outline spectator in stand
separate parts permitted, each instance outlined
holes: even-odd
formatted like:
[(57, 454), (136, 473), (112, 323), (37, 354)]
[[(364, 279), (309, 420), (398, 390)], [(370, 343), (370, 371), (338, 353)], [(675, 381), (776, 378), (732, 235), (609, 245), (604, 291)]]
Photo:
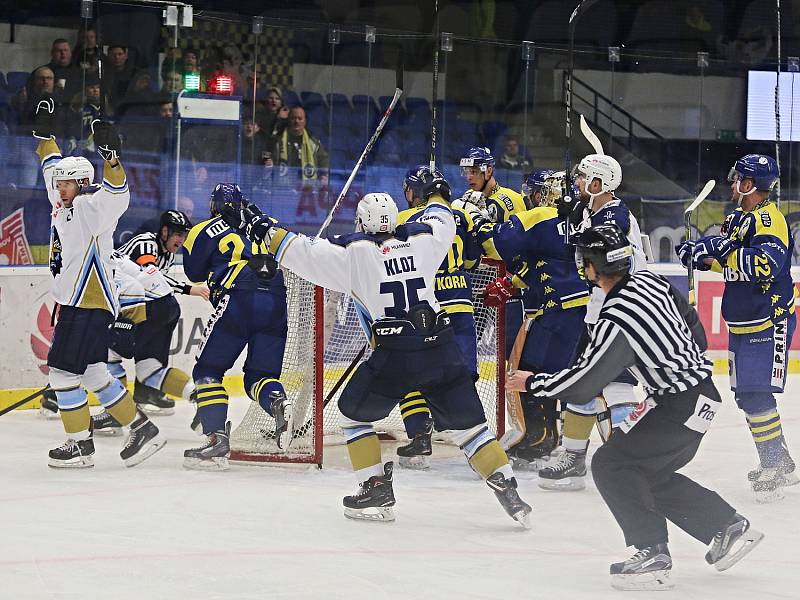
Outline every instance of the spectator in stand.
[(61, 37), (53, 41), (51, 48), (51, 60), (46, 66), (52, 70), (55, 80), (55, 88), (54, 95), (57, 100), (66, 101), (72, 98), (76, 93), (80, 93), (82, 84), (82, 75), (78, 69), (72, 66), (72, 50), (69, 42)]
[(243, 164), (260, 164), (270, 167), (273, 165), (271, 148), (269, 144), (269, 139), (261, 130), (259, 126), (250, 116), (245, 116), (242, 122), (242, 133), (243, 131), (241, 156)]
[(101, 83), (98, 77), (87, 77), (83, 94), (75, 94), (63, 118), (63, 124), (64, 132), (62, 137), (66, 140), (65, 154), (70, 154), (77, 149), (82, 153), (89, 155), (94, 151), (94, 146), (91, 146), (91, 122), (97, 119), (102, 119), (107, 112), (101, 91)]
[(17, 115), (18, 135), (30, 135), (34, 121), (36, 106), (43, 95), (55, 95), (55, 74), (49, 66), (42, 66), (33, 71), (26, 84), (16, 95), (12, 100), (11, 105)]
[(223, 49), (222, 56), (222, 73), (230, 77), (232, 81), (233, 89), (233, 95), (237, 95), (244, 96), (247, 90), (252, 88), (248, 86), (247, 79), (248, 74), (252, 72), (252, 68), (248, 68), (244, 63), (241, 51), (236, 46), (227, 46)]
[(499, 162), (499, 167), (504, 169), (521, 170), (527, 171), (531, 169), (531, 161), (527, 153), (522, 154), (518, 136), (513, 135), (509, 135), (505, 137), (504, 146), (504, 150)]
[(130, 85), (139, 70), (129, 63), (129, 55), (127, 47), (119, 44), (109, 45), (108, 54), (108, 68), (103, 77), (104, 83), (106, 86), (106, 95), (110, 100), (111, 105), (116, 109), (122, 102), (128, 92)]
[(171, 94), (178, 94), (183, 88), (183, 77), (181, 73), (177, 71), (168, 70), (168, 71), (162, 73), (162, 86), (161, 91)]
[(306, 113), (302, 107), (296, 106), (289, 110), (288, 125), (276, 140), (273, 156), (277, 158), (281, 176), (287, 173), (293, 168), (299, 168), (303, 181), (317, 181), (323, 185), (328, 184), (329, 157), (327, 152), (318, 139), (312, 136), (306, 127)]
[(78, 40), (73, 53), (72, 62), (73, 68), (85, 71), (87, 77), (102, 77), (101, 68), (106, 68), (106, 58), (98, 42), (97, 32), (93, 24), (85, 28), (78, 29)]
[(288, 121), (289, 109), (283, 103), (281, 92), (277, 87), (271, 87), (268, 91), (265, 100), (261, 104), (256, 107), (255, 119), (261, 132), (269, 138), (273, 144), (286, 127)]
[(144, 70), (139, 70), (134, 76), (128, 88), (128, 91), (124, 98), (117, 104), (115, 115), (118, 120), (123, 120), (129, 117), (137, 117), (152, 116), (154, 113), (154, 107), (157, 101), (154, 98), (154, 92), (151, 86), (151, 76), (149, 72)]

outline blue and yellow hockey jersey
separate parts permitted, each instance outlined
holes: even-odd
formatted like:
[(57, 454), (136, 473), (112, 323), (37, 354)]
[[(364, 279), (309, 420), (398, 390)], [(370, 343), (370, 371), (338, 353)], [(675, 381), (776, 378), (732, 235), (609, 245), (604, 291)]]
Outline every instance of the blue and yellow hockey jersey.
[(723, 235), (737, 242), (742, 246), (730, 254), (724, 264), (714, 263), (713, 270), (722, 272), (726, 283), (722, 303), (722, 315), (732, 333), (751, 333), (764, 330), (786, 318), (795, 311), (795, 291), (790, 271), (794, 242), (792, 234), (783, 215), (774, 203), (768, 201), (745, 213), (740, 207), (726, 217), (722, 230)]
[[(472, 298), (472, 285), (469, 271), (477, 266), (483, 253), (473, 234), (475, 226), (470, 216), (459, 209), (452, 209), (453, 216), (456, 224), (456, 233), (453, 243), (439, 269), (435, 279), (435, 295), (443, 310), (450, 314), (463, 313), (474, 313)], [(401, 211), (398, 216), (398, 224), (415, 221), (424, 214), (426, 204)]]
[(499, 255), (509, 265), (516, 263), (522, 265), (513, 269), (515, 285), (530, 288), (531, 298), (540, 299), (542, 312), (557, 309), (563, 310), (588, 304), (589, 286), (578, 274), (572, 249), (564, 243), (564, 222), (558, 218), (556, 209), (549, 207), (537, 207), (511, 216), (509, 222), (482, 226), (477, 235), (481, 242), (491, 240)]
[(197, 282), (206, 281), (212, 293), (212, 300), (217, 300), (233, 289), (244, 290), (284, 288), (283, 274), (275, 265), (274, 260), (268, 253), (267, 244), (256, 244), (250, 241), (242, 234), (229, 227), (221, 217), (213, 217), (194, 226), (188, 234), (184, 247), (184, 273), (190, 281)]

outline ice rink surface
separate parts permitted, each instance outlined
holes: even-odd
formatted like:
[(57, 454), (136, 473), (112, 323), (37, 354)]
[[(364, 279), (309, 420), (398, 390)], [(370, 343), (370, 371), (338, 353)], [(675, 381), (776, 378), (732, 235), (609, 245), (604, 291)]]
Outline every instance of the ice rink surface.
[[(190, 407), (181, 402), (175, 415), (155, 419), (170, 441), (158, 455), (133, 469), (124, 468), (118, 455), (123, 438), (98, 438), (94, 470), (55, 470), (47, 467), (47, 451), (65, 439), (59, 420), (42, 421), (34, 411), (18, 411), (0, 418), (3, 458), (0, 468), (0, 600), (184, 599), (225, 600), (318, 598), (350, 600), (365, 599), (591, 599), (652, 597), (653, 592), (617, 592), (609, 586), (608, 565), (632, 554), (592, 483), (582, 492), (564, 493), (540, 491), (533, 473), (518, 473), (521, 495), (534, 506), (532, 531), (524, 531), (506, 516), (488, 488), (472, 474), (463, 458), (451, 448), (436, 445), (434, 466), (428, 473), (396, 470), (397, 522), (389, 524), (353, 522), (342, 517), (341, 497), (354, 489), (354, 479), (345, 462), (344, 448), (326, 448), (326, 468), (233, 466), (227, 473), (190, 472), (181, 468), (183, 450), (201, 441), (189, 429)], [(671, 526), (674, 591), (666, 592), (672, 599), (800, 599), (800, 486), (787, 489), (784, 501), (761, 506), (752, 499), (745, 477), (757, 460), (745, 420), (731, 399), (726, 377), (716, 378), (727, 400), (694, 462), (684, 472), (717, 491), (767, 535), (761, 546), (728, 572), (718, 573), (702, 559), (707, 548)], [(784, 429), (796, 459), (800, 457), (800, 376), (794, 375), (780, 401)], [(250, 401), (233, 400), (231, 412), (235, 423)], [(383, 457), (394, 455), (394, 447), (386, 445)]]

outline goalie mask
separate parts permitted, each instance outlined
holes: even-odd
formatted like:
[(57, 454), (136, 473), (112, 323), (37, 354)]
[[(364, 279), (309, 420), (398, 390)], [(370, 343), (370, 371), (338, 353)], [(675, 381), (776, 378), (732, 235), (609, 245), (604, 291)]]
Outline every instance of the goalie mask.
[(365, 195), (358, 203), (356, 211), (356, 230), (368, 234), (382, 234), (393, 233), (397, 227), (398, 215), (398, 209), (392, 197), (387, 193), (371, 193)]

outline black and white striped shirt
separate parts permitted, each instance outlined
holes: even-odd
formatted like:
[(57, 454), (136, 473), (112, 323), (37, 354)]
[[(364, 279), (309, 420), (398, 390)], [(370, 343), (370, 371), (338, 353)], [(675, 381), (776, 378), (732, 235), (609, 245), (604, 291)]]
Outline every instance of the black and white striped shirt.
[(175, 254), (161, 249), (157, 239), (157, 234), (152, 232), (144, 232), (134, 236), (116, 250), (140, 266), (154, 264), (165, 277), (176, 293), (189, 294), (191, 286), (167, 275), (175, 260)]
[(673, 292), (673, 288), (665, 278), (648, 271), (641, 271), (622, 279), (608, 295), (592, 332), (589, 344), (574, 366), (554, 374), (541, 374), (528, 378), (527, 389), (535, 395), (559, 399), (563, 402), (578, 404), (589, 402), (626, 367), (642, 384), (648, 395), (657, 398), (661, 395), (682, 392), (696, 386), (712, 375), (712, 363), (703, 353), (705, 341), (701, 326), (693, 337), (697, 325), (696, 315), (683, 298)]

